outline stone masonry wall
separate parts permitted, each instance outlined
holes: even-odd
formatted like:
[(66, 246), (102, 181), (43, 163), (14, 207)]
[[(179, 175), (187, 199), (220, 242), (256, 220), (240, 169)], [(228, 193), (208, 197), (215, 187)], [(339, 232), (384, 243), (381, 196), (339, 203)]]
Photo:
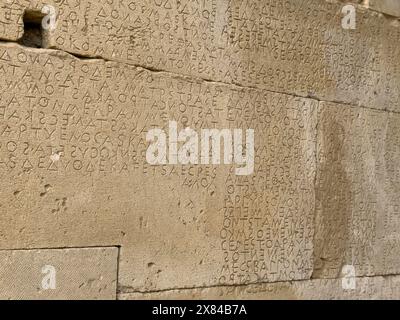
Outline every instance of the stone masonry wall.
[[(0, 0), (0, 299), (344, 299), (399, 299), (400, 272), (400, 1), (256, 0), (135, 0)], [(205, 129), (254, 130), (254, 168), (248, 175), (237, 175), (238, 165), (230, 162), (150, 165), (146, 156), (149, 146), (146, 134), (157, 127), (171, 134), (171, 122), (176, 122), (179, 130), (189, 127), (198, 132)], [(354, 8), (355, 28), (345, 28), (343, 7), (350, 4)], [(48, 4), (56, 10), (55, 27), (48, 29), (41, 24), (50, 16), (41, 9)], [(168, 153), (169, 162), (176, 155)]]

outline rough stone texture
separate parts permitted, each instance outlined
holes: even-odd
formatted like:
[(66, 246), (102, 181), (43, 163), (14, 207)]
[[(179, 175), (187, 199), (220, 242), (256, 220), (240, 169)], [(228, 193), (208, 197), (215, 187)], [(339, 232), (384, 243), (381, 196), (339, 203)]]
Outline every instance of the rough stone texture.
[(315, 225), (316, 229), (315, 252), (315, 277), (335, 277), (340, 274), (342, 265), (354, 265), (358, 276), (368, 275), (395, 274), (400, 273), (400, 241), (398, 235), (400, 224), (400, 179), (398, 167), (400, 156), (400, 115), (391, 113), (321, 102), (318, 117), (318, 174), (316, 188), (317, 211)]
[(295, 300), (350, 300), (357, 299), (361, 300), (370, 299), (400, 299), (400, 276), (390, 276), (388, 277), (373, 277), (359, 278), (355, 279), (356, 289), (352, 290), (346, 290), (342, 288), (342, 279), (324, 279), (278, 283), (262, 283), (251, 285), (231, 287), (220, 287), (199, 289), (179, 290), (175, 290), (152, 293), (122, 293), (118, 294), (118, 299), (123, 300), (152, 299), (173, 299), (177, 300), (194, 299), (208, 299), (219, 300), (223, 299), (252, 300), (280, 300), (284, 299)]
[[(83, 60), (52, 50), (27, 49), (12, 44), (0, 46), (1, 98), (0, 102), (1, 186), (4, 192), (1, 210), (0, 248), (121, 245), (120, 285), (124, 287), (158, 289), (178, 287), (301, 279), (309, 278), (312, 270), (316, 115), (317, 101), (264, 91), (189, 79), (164, 73), (156, 73), (126, 65), (98, 60)], [(249, 176), (236, 176), (231, 165), (210, 166), (149, 166), (146, 161), (146, 132), (155, 126), (166, 128), (169, 119), (178, 121), (179, 127), (188, 126), (197, 130), (201, 128), (255, 128), (255, 172)], [(5, 228), (12, 221), (12, 228)]]
[[(116, 299), (118, 248), (82, 248), (80, 249), (70, 249), (18, 250), (0, 251), (0, 299), (103, 299)], [(42, 269), (46, 266), (53, 266), (55, 271), (55, 289), (47, 289), (41, 284), (49, 271)]]
[[(54, 4), (58, 11), (58, 28), (48, 35), (48, 47), (54, 47), (80, 55), (99, 57), (131, 63), (153, 69), (164, 70), (214, 80), (305, 96), (314, 96), (324, 100), (343, 102), (383, 109), (398, 110), (399, 104), (400, 68), (398, 63), (400, 35), (400, 24), (362, 7), (357, 8), (357, 30), (344, 30), (341, 24), (343, 3), (338, 3), (319, 0), (271, 0), (245, 1), (239, 0), (177, 1), (136, 1), (132, 2), (86, 1), (73, 2), (17, 0), (3, 6), (11, 8), (10, 19), (22, 36), (21, 17), (24, 9), (40, 10), (44, 3)], [(9, 39), (14, 39), (14, 32)]]
[[(370, 9), (361, 1), (351, 1), (356, 7), (356, 30), (345, 30), (341, 23), (344, 1), (302, 0), (110, 1), (0, 0), (0, 100), (0, 249), (8, 255), (21, 249), (121, 246), (118, 257), (118, 287), (122, 297), (142, 296), (134, 292), (164, 292), (150, 295), (168, 297), (204, 294), (209, 297), (302, 298), (397, 298), (397, 277), (376, 277), (399, 273), (399, 176), (400, 30), (399, 20), (375, 11), (394, 14), (388, 2), (369, 1)], [(151, 166), (146, 160), (146, 133), (153, 128), (168, 130), (169, 121), (177, 121), (179, 129), (255, 129), (255, 169), (250, 176), (235, 175), (236, 165), (175, 165)], [(354, 265), (359, 279), (361, 285), (354, 293), (342, 292), (338, 285), (343, 265)], [(56, 30), (40, 30), (43, 4), (55, 5), (58, 16)], [(101, 274), (103, 269), (94, 268), (91, 272)], [(178, 291), (198, 287), (211, 288)]]
[(23, 12), (20, 6), (16, 6), (15, 1), (9, 2), (5, 0), (0, 2), (0, 39), (4, 39), (14, 41), (18, 40), (22, 36), (23, 32), (22, 20)]
[(396, 0), (368, 0), (369, 7), (373, 9), (384, 13), (390, 15), (397, 17), (400, 17), (400, 1)]

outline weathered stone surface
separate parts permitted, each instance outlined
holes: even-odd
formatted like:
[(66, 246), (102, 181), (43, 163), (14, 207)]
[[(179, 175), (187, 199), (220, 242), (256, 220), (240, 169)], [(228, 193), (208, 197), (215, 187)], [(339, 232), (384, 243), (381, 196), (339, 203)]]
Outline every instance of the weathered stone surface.
[[(0, 251), (0, 299), (115, 299), (117, 282), (117, 268), (118, 248), (83, 248), (79, 249), (55, 249), (33, 250), (18, 250)], [(54, 275), (54, 281), (49, 279)]]
[(3, 39), (15, 41), (22, 36), (23, 32), (22, 18), (23, 14), (23, 7), (16, 5), (15, 1), (7, 1), (5, 0), (0, 2), (0, 39)]
[(316, 190), (317, 212), (315, 224), (316, 231), (315, 250), (315, 277), (335, 277), (339, 275), (343, 265), (355, 265), (357, 276), (391, 274), (397, 274), (400, 270), (400, 238), (398, 233), (400, 225), (400, 204), (399, 200), (400, 184), (400, 175), (398, 163), (400, 158), (400, 115), (360, 108), (356, 108), (329, 103), (321, 103), (319, 112), (318, 131), (318, 164)]
[[(315, 96), (324, 100), (350, 103), (382, 109), (398, 110), (400, 93), (400, 68), (398, 64), (400, 35), (400, 25), (370, 10), (357, 7), (357, 26), (355, 30), (342, 29), (342, 4), (319, 0), (315, 1), (294, 0), (222, 1), (128, 1), (124, 2), (92, 1), (67, 2), (18, 0), (11, 6), (22, 15), (23, 9), (40, 10), (45, 3), (53, 4), (58, 10), (58, 24), (56, 29), (50, 33), (47, 45), (80, 55), (100, 57), (143, 66), (152, 69), (159, 69), (214, 80), (305, 96)], [(17, 25), (21, 25), (21, 20), (16, 12), (11, 17)], [(16, 38), (11, 31), (11, 39)]]
[[(400, 177), (398, 172), (400, 128), (400, 24), (398, 19), (378, 12), (395, 15), (398, 8), (388, 1), (350, 1), (357, 8), (355, 30), (343, 28), (341, 9), (347, 1), (301, 0), (113, 1), (5, 0), (0, 3), (0, 67), (0, 248), (8, 256), (17, 249), (120, 246), (118, 287), (123, 297), (138, 297), (137, 292), (165, 291), (170, 294), (215, 297), (372, 298), (397, 297), (397, 277), (381, 279), (376, 275), (399, 274)], [(191, 127), (198, 139), (205, 129), (224, 130), (224, 145), (236, 145), (230, 138), (251, 128), (255, 134), (255, 162), (248, 175), (239, 175), (237, 169), (244, 169), (217, 150), (221, 164), (202, 163), (194, 150), (178, 153), (168, 144), (167, 163), (155, 166), (145, 159), (149, 144), (145, 136), (152, 129), (165, 130), (169, 142), (175, 122), (178, 131)], [(343, 292), (336, 280), (318, 280), (314, 278), (339, 278), (343, 265), (354, 265), (357, 275), (361, 284), (354, 292)], [(57, 8), (57, 24), (54, 30), (41, 31), (42, 9), (46, 3)], [(190, 164), (177, 164), (176, 155), (186, 158), (195, 154)], [(3, 262), (14, 267), (14, 260), (6, 256)], [(215, 288), (178, 291), (172, 290), (198, 287)], [(26, 296), (39, 294), (30, 287)], [(91, 296), (84, 292), (72, 297)]]
[(280, 283), (265, 283), (242, 286), (206, 288), (202, 289), (175, 290), (153, 293), (122, 293), (118, 294), (118, 299), (123, 300), (150, 299), (175, 299), (179, 300), (188, 299), (205, 299), (222, 300), (220, 299), (244, 300), (248, 299), (255, 300), (288, 300), (348, 300), (359, 299), (363, 300), (368, 299), (400, 299), (400, 276), (379, 277), (373, 277), (359, 278), (355, 279), (356, 289), (343, 289), (342, 283), (342, 279), (321, 279)]
[[(302, 279), (310, 278), (312, 270), (312, 249), (314, 198), (313, 184), (315, 172), (316, 101), (253, 89), (248, 89), (153, 72), (122, 64), (100, 60), (80, 60), (57, 51), (28, 49), (13, 45), (4, 45), (0, 47), (1, 98), (0, 103), (1, 187), (5, 192), (0, 209), (0, 248), (13, 248), (76, 246), (121, 245), (120, 286), (138, 289), (160, 289), (198, 285), (207, 285)], [(168, 128), (168, 121), (177, 120), (179, 129), (189, 127), (198, 130), (206, 128), (255, 130), (255, 165), (253, 174), (242, 176), (235, 175), (236, 165), (175, 165), (150, 166), (144, 157), (148, 146), (145, 134), (154, 127)]]
[(396, 0), (368, 0), (368, 5), (373, 9), (393, 16), (400, 17), (400, 1)]

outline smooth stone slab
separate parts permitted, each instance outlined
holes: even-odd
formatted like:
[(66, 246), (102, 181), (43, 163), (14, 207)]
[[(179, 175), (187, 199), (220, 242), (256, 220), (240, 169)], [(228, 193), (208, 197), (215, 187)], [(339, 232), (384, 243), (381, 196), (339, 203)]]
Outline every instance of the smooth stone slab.
[(108, 300), (116, 298), (118, 248), (108, 248), (51, 249), (35, 250), (16, 250), (0, 251), (0, 299), (5, 300), (48, 300), (65, 299), (69, 300), (94, 299)]
[(369, 0), (369, 7), (373, 9), (384, 13), (390, 15), (397, 17), (400, 17), (400, 2), (396, 0)]

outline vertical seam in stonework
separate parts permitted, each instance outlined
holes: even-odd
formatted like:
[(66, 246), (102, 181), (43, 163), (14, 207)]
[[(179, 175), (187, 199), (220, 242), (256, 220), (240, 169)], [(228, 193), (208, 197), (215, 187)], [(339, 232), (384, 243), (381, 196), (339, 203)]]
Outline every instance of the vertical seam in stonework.
[(115, 300), (118, 300), (119, 288), (119, 277), (120, 271), (119, 273), (120, 263), (120, 256), (121, 246), (117, 246), (117, 253), (116, 270), (116, 278), (115, 295)]
[(313, 188), (314, 188), (314, 199), (313, 222), (313, 237), (312, 242), (313, 246), (312, 263), (312, 271), (310, 279), (314, 279), (315, 267), (315, 248), (317, 228), (316, 224), (317, 216), (317, 179), (319, 166), (318, 157), (319, 153), (318, 146), (318, 134), (320, 115), (321, 101), (317, 101), (316, 115), (315, 138), (315, 168)]

